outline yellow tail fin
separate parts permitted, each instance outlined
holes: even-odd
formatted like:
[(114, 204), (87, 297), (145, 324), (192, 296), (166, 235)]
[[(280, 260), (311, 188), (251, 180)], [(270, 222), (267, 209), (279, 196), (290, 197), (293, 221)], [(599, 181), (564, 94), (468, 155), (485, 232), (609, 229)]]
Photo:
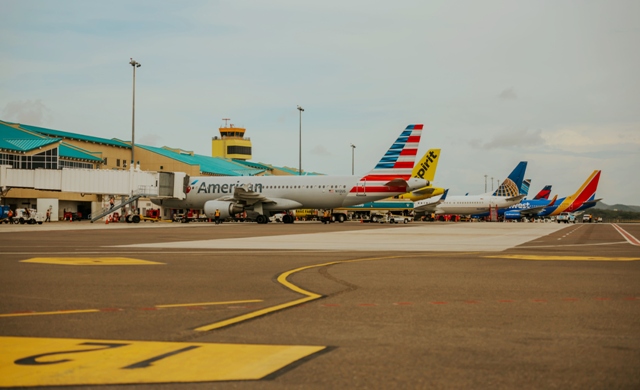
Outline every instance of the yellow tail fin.
[(435, 175), (439, 156), (440, 156), (440, 149), (430, 149), (423, 157), (414, 167), (412, 173), (412, 177), (417, 178), (425, 179), (433, 183)]

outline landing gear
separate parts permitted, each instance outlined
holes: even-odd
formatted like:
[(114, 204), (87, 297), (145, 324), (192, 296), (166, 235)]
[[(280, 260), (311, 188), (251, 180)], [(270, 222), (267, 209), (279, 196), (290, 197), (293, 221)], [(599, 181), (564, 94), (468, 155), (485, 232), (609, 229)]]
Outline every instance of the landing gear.
[(256, 217), (256, 222), (259, 224), (266, 224), (268, 222), (268, 218), (266, 216), (261, 214)]
[(286, 224), (289, 224), (294, 222), (294, 219), (292, 215), (287, 214), (282, 217), (282, 222)]

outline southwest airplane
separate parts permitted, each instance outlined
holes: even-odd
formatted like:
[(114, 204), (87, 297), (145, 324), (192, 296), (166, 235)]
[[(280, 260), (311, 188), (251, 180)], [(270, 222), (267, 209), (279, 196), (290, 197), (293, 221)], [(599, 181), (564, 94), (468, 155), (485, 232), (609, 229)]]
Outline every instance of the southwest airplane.
[(554, 216), (559, 214), (562, 212), (572, 212), (581, 211), (595, 206), (601, 199), (595, 199), (595, 195), (598, 185), (601, 172), (599, 169), (592, 172), (592, 173), (582, 185), (573, 195), (560, 199), (556, 203), (557, 205), (552, 207), (548, 207), (537, 215), (540, 216)]
[(520, 194), (520, 190), (525, 174), (527, 163), (523, 161), (518, 164), (516, 168), (512, 171), (508, 178), (503, 181), (495, 192), (469, 196), (447, 196), (443, 202), (434, 201), (429, 199), (414, 202), (414, 209), (416, 214), (421, 213), (449, 214), (464, 215), (478, 214), (488, 212), (491, 207), (506, 208), (521, 201), (526, 196)]
[[(187, 195), (184, 200), (166, 199), (151, 199), (154, 203), (165, 207), (181, 209), (202, 209), (208, 217), (213, 218), (217, 209), (222, 219), (247, 211), (256, 215), (256, 221), (261, 224), (267, 223), (270, 212), (303, 208), (318, 209), (330, 209), (354, 205), (398, 195), (427, 186), (429, 182), (425, 179), (411, 178), (423, 126), (422, 124), (414, 124), (406, 127), (371, 172), (362, 177), (354, 176), (265, 176), (219, 177), (205, 176), (193, 177), (186, 191)], [(293, 223), (294, 217), (288, 214), (283, 217), (283, 223)]]
[(546, 200), (535, 200), (525, 201), (510, 207), (504, 213), (504, 218), (509, 219), (519, 219), (525, 217), (541, 217), (558, 215), (562, 212), (572, 212), (581, 211), (596, 205), (601, 199), (594, 199), (598, 184), (601, 170), (596, 170), (590, 176), (574, 194), (568, 197), (557, 199), (557, 194), (549, 204), (543, 205)]

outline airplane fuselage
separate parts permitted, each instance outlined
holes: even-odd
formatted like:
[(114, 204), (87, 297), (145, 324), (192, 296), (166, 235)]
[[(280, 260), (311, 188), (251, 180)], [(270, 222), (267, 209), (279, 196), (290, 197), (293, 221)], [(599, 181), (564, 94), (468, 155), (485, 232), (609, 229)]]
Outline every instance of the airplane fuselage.
[[(512, 197), (494, 196), (490, 194), (485, 195), (471, 196), (448, 196), (444, 202), (437, 204), (433, 210), (426, 210), (423, 212), (439, 214), (474, 215), (489, 212), (490, 207), (496, 207), (500, 209), (506, 208), (519, 202), (521, 200), (517, 198), (510, 200), (508, 199)], [(427, 201), (419, 201), (414, 203), (415, 208), (418, 209), (422, 206), (437, 202), (429, 200)]]
[(369, 186), (357, 176), (319, 176), (274, 176), (192, 177), (185, 200), (169, 199), (152, 199), (152, 201), (165, 207), (181, 209), (203, 209), (206, 202), (212, 200), (222, 200), (233, 196), (236, 187), (242, 187), (270, 199), (275, 199), (276, 203), (264, 203), (263, 210), (279, 210), (301, 208), (326, 209), (344, 207), (382, 199), (426, 186), (427, 180), (413, 178), (406, 181), (410, 186), (394, 187)]

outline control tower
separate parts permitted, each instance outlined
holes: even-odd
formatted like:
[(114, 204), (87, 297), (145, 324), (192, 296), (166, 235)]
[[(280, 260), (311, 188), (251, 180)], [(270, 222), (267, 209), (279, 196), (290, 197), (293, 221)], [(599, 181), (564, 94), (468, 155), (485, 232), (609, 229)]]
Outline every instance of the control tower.
[(236, 127), (232, 124), (226, 124), (231, 119), (227, 118), (223, 118), (226, 126), (219, 128), (220, 136), (216, 136), (212, 138), (212, 157), (220, 157), (233, 159), (250, 160), (252, 156), (251, 154), (252, 148), (250, 139), (244, 137), (246, 129), (244, 128)]

